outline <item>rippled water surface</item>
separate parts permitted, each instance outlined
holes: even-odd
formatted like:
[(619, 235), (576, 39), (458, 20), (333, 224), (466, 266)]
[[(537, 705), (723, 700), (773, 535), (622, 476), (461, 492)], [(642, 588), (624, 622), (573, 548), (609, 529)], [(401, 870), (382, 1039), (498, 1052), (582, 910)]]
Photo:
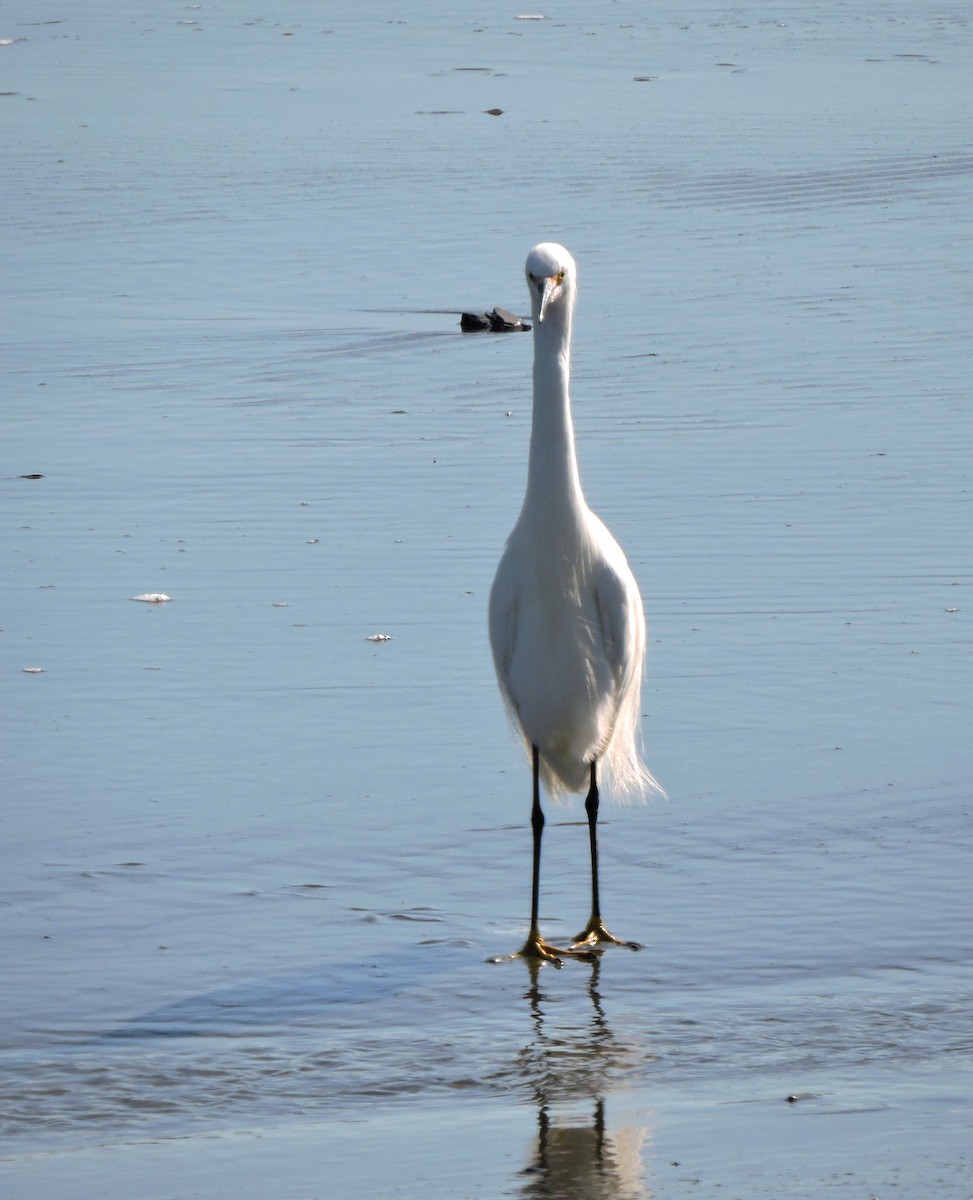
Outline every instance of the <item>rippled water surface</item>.
[[(917, 5), (558, 5), (545, 13), (445, 5), (155, 5), (141, 14), (108, 0), (83, 6), (8, 5), (0, 17), (5, 218), (0, 685), (2, 733), (0, 1192), (6, 1197), (573, 1197), (973, 1197), (971, 978), (971, 304), (973, 29), (965, 8)], [(608, 924), (645, 947), (555, 969), (486, 962), (521, 943), (529, 898), (529, 772), (503, 718), (485, 637), (485, 595), (521, 499), (529, 428), (530, 337), (460, 334), (461, 310), (524, 309), (523, 256), (547, 237), (569, 245), (582, 275), (574, 357), (576, 430), (587, 496), (628, 550), (651, 626), (644, 741), (669, 800), (603, 811), (603, 888)], [(569, 938), (587, 917), (586, 837), (579, 805), (549, 811), (541, 909), (547, 934)]]

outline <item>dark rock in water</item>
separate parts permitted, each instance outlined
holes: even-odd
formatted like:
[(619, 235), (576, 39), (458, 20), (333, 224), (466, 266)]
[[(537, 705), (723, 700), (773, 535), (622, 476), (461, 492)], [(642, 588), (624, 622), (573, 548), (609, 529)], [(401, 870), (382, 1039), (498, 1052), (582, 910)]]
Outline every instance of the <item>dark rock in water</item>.
[(470, 332), (483, 331), (491, 328), (490, 322), (487, 316), (484, 314), (462, 313), (460, 323), (461, 330)]
[(518, 331), (528, 331), (532, 328), (518, 317), (504, 309), (497, 307), (487, 314), (490, 321), (492, 330), (497, 332)]
[(468, 332), (485, 331), (499, 332), (530, 331), (532, 326), (503, 308), (497, 307), (485, 314), (462, 313), (460, 323), (461, 329)]

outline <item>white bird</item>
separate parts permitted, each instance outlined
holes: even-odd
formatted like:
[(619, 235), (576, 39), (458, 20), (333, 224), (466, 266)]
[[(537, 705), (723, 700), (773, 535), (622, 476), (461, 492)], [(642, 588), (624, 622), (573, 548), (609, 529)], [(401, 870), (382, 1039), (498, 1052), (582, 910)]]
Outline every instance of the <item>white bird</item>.
[[(489, 627), (496, 672), (505, 703), (533, 758), (533, 862), (531, 924), (527, 940), (517, 956), (560, 963), (561, 954), (591, 959), (602, 942), (627, 945), (608, 931), (601, 917), (598, 878), (597, 829), (599, 772), (622, 793), (661, 790), (641, 759), (637, 745), (646, 632), (642, 602), (636, 580), (618, 543), (584, 500), (576, 458), (569, 392), (572, 323), (577, 291), (576, 265), (568, 251), (556, 243), (542, 243), (530, 250), (525, 269), (533, 316), (533, 410), (526, 492), (521, 511), (501, 558), (490, 596)], [(586, 800), (591, 860), (592, 908), (588, 923), (568, 949), (558, 949), (542, 939), (538, 926), (541, 837), (545, 821), (540, 802), (540, 782), (551, 797), (588, 790)]]

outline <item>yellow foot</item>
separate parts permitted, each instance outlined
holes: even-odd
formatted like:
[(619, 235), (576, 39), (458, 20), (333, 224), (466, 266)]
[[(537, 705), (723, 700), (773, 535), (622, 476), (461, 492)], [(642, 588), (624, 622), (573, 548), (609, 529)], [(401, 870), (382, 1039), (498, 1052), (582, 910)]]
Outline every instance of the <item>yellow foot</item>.
[(632, 950), (638, 950), (642, 948), (639, 943), (618, 938), (609, 931), (600, 917), (593, 917), (585, 928), (577, 935), (572, 944), (572, 950), (586, 946), (597, 946), (607, 944), (623, 946)]
[(602, 950), (574, 945), (568, 948), (559, 948), (545, 941), (536, 930), (532, 930), (522, 948), (514, 954), (493, 958), (488, 961), (496, 963), (522, 958), (538, 962), (548, 962), (557, 967), (562, 966), (562, 958), (567, 957), (593, 963), (601, 956)]

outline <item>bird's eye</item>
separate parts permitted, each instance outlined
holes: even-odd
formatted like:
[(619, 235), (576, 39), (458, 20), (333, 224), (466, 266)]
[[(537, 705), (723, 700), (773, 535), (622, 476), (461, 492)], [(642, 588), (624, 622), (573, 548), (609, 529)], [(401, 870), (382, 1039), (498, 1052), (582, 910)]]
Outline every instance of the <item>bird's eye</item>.
[(557, 280), (558, 284), (562, 284), (565, 277), (565, 270), (561, 270), (557, 276)]

